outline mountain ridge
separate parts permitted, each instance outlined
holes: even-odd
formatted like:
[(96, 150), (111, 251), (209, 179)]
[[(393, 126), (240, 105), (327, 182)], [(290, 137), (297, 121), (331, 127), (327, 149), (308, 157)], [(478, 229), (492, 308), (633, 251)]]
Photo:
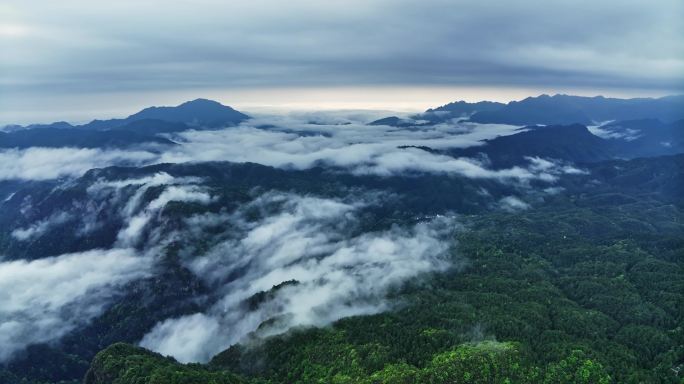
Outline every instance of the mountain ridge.
[[(647, 118), (654, 118), (666, 122), (673, 122), (684, 118), (684, 95), (673, 95), (656, 98), (634, 98), (624, 99), (599, 96), (590, 97), (561, 94), (550, 95), (543, 94), (505, 103), (483, 101), (472, 103), (461, 101), (452, 102), (439, 107), (429, 109), (424, 112), (410, 116), (410, 120), (401, 121), (404, 126), (410, 125), (408, 121), (413, 120), (415, 125), (420, 125), (423, 120), (435, 124), (457, 119), (480, 123), (491, 123), (517, 125), (565, 125), (577, 123), (588, 125), (611, 120), (631, 120)], [(392, 126), (392, 120), (379, 119), (369, 123), (374, 125), (385, 123)]]

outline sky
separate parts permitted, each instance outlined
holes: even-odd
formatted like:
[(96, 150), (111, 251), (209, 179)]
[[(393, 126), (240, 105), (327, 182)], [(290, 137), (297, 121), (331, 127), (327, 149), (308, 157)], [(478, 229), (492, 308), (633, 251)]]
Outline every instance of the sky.
[(204, 96), (247, 111), (263, 109), (379, 109), (415, 111), (460, 99), (507, 101), (541, 93), (601, 94), (618, 97), (657, 96), (684, 92), (684, 1), (678, 0), (573, 0), (496, 2), (477, 0), (349, 0), (345, 2), (257, 0), (194, 0), (190, 1), (126, 0), (113, 2), (78, 0), (51, 2), (36, 0), (4, 0), (0, 5), (0, 124), (66, 120), (74, 122), (126, 115), (148, 105), (169, 105)]

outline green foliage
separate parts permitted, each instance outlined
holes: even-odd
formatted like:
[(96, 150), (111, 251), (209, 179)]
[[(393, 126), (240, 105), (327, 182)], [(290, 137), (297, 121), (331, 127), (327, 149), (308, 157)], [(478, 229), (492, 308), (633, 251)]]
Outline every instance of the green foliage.
[(224, 371), (212, 371), (201, 365), (197, 364), (181, 365), (174, 360), (146, 350), (126, 344), (119, 343), (111, 346), (97, 354), (84, 380), (84, 384), (218, 384), (238, 384), (247, 383), (242, 378)]
[(583, 351), (575, 350), (566, 358), (556, 363), (550, 364), (546, 370), (543, 381), (544, 384), (560, 384), (564, 383), (585, 384), (607, 384), (611, 382), (611, 378), (606, 372), (601, 364), (586, 358)]
[[(468, 229), (457, 234), (460, 253), (469, 261), (463, 269), (423, 277), (392, 293), (392, 298), (403, 304), (395, 310), (377, 315), (342, 319), (326, 330), (299, 330), (286, 336), (269, 339), (257, 346), (231, 349), (230, 363), (214, 360), (216, 365), (275, 382), (329, 382), (333, 380), (378, 383), (462, 382), (581, 383), (603, 383), (680, 382), (673, 370), (684, 362), (682, 330), (684, 301), (682, 214), (678, 207), (666, 217), (650, 213), (666, 211), (664, 204), (656, 200), (624, 200), (624, 204), (592, 206), (591, 195), (557, 200), (532, 211), (514, 214), (498, 213), (468, 217)], [(372, 361), (358, 352), (370, 345), (382, 353), (374, 353)], [(334, 358), (336, 351), (342, 356), (354, 356), (340, 365)], [(470, 342), (490, 338), (507, 342)], [(251, 361), (267, 361), (266, 366), (255, 366)], [(660, 229), (645, 234), (643, 226)], [(289, 374), (303, 371), (314, 374), (307, 376)], [(634, 230), (635, 220), (644, 225)]]
[[(173, 360), (129, 345), (116, 344), (96, 355), (86, 379), (86, 384), (161, 383), (461, 383), (681, 383), (684, 367), (684, 219), (679, 166), (673, 174), (671, 159), (654, 165), (638, 159), (628, 164), (610, 162), (594, 166), (590, 184), (584, 179), (563, 178), (566, 193), (541, 197), (534, 209), (516, 213), (492, 212), (462, 217), (466, 228), (454, 237), (458, 252), (454, 254), (452, 271), (423, 276), (391, 291), (388, 300), (396, 304), (392, 311), (374, 315), (345, 318), (324, 329), (298, 329), (254, 343), (236, 345), (216, 356), (208, 365), (182, 365)], [(172, 306), (203, 292), (201, 284), (175, 260), (173, 245), (164, 259), (166, 273), (153, 281), (143, 282), (84, 331), (65, 338), (61, 356), (48, 346), (29, 355), (25, 361), (0, 370), (0, 383), (20, 383), (23, 376), (38, 378), (30, 384), (53, 381), (48, 373), (77, 371), (96, 350), (118, 340), (136, 341), (158, 320), (199, 309), (191, 306)], [(390, 190), (402, 196), (390, 206), (364, 216), (362, 231), (414, 219), (416, 214), (451, 209), (475, 213), (475, 203), (453, 197), (473, 193), (476, 187), (448, 177), (355, 179), (347, 175), (328, 176), (311, 171), (304, 174), (267, 169), (253, 164), (231, 169), (216, 165), (203, 167), (221, 197), (215, 208), (248, 201), (248, 189), (254, 185), (326, 195), (336, 195), (349, 186)], [(166, 214), (178, 220), (201, 207), (171, 203)], [(273, 292), (258, 292), (247, 304), (255, 307)], [(178, 174), (195, 175), (197, 170), (185, 165)], [(492, 185), (484, 185), (495, 194), (507, 192)], [(200, 253), (208, 244), (193, 244)], [(9, 215), (0, 221), (13, 221)]]

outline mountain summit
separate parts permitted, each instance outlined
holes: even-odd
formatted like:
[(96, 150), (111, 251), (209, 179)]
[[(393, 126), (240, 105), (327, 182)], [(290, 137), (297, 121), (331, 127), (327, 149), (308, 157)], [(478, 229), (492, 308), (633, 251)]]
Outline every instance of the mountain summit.
[(100, 130), (122, 129), (148, 133), (178, 132), (190, 128), (213, 128), (237, 125), (251, 117), (219, 102), (206, 99), (195, 99), (176, 106), (155, 106), (146, 108), (123, 119), (95, 120), (76, 128)]
[(216, 101), (201, 98), (186, 102), (174, 107), (167, 106), (146, 108), (126, 118), (127, 122), (142, 120), (158, 120), (172, 122), (178, 122), (196, 126), (205, 126), (212, 127), (226, 125), (234, 125), (250, 118), (249, 116)]

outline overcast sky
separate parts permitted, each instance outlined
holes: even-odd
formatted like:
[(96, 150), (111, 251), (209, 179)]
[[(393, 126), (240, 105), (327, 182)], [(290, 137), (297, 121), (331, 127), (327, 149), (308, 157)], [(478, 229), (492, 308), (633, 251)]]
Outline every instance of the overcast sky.
[(475, 100), (482, 99), (509, 100), (544, 92), (569, 92), (588, 95), (647, 96), (682, 93), (684, 76), (684, 0), (574, 0), (562, 1), (405, 0), (287, 1), (276, 0), (108, 1), (76, 0), (47, 1), (33, 0), (4, 0), (0, 5), (0, 123), (84, 119), (130, 113), (149, 104), (173, 104), (196, 97), (211, 97), (236, 107), (325, 108), (378, 108), (403, 110), (422, 109), (457, 99)]

